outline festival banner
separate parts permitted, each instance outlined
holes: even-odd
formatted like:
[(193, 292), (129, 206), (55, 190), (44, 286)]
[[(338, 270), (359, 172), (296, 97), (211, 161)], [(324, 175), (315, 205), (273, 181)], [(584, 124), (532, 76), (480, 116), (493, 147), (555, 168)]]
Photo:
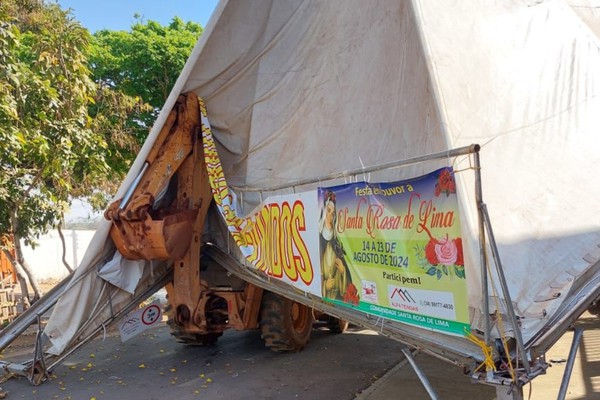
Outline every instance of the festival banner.
[(356, 183), (285, 195), (268, 197), (250, 214), (242, 217), (236, 207), (236, 195), (228, 187), (213, 138), (204, 106), (201, 101), (204, 159), (214, 199), (232, 237), (251, 267), (329, 302), (362, 312), (454, 335), (465, 335), (469, 328), (467, 295), (456, 189), (452, 168), (444, 168), (419, 178), (393, 183)]
[(453, 170), (449, 168), (442, 168), (427, 175), (406, 181), (387, 183), (356, 183), (319, 189), (320, 218), (319, 223), (319, 240), (322, 280), (322, 296), (324, 300), (371, 314), (454, 335), (465, 335), (469, 328), (467, 289), (464, 266), (460, 223)]
[(227, 225), (229, 232), (250, 265), (269, 276), (289, 284), (301, 290), (321, 297), (321, 276), (319, 266), (317, 238), (318, 234), (316, 222), (318, 218), (317, 190), (289, 195), (270, 196), (256, 209), (247, 216), (239, 216), (235, 193), (229, 189), (216, 148), (203, 102), (200, 100), (204, 158), (214, 200)]

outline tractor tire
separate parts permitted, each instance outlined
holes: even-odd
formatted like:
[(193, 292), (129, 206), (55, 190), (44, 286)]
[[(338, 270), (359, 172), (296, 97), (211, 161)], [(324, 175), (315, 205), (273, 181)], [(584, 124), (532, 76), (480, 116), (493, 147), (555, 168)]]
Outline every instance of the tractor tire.
[(182, 327), (176, 324), (174, 320), (174, 314), (172, 305), (169, 302), (164, 308), (163, 312), (168, 318), (166, 323), (170, 329), (170, 334), (180, 343), (191, 346), (210, 346), (215, 345), (218, 339), (224, 333), (220, 332), (214, 332), (202, 334), (185, 332)]
[(348, 329), (349, 323), (347, 320), (345, 320), (338, 318), (330, 316), (327, 321), (327, 326), (331, 333), (339, 334), (342, 333)]
[(312, 310), (308, 307), (273, 293), (265, 293), (262, 300), (260, 323), (261, 331), (261, 336), (265, 342), (265, 346), (276, 352), (296, 352), (302, 350), (309, 341), (312, 329), (313, 319)]

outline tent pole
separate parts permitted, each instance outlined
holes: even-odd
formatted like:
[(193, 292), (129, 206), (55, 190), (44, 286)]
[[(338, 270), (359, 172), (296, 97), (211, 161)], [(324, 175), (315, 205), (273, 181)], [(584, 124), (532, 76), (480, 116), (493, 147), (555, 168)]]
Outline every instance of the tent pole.
[(511, 298), (508, 286), (506, 281), (498, 251), (494, 237), (489, 216), (486, 205), (483, 203), (481, 207), (483, 214), (487, 233), (490, 239), (490, 244), (503, 294), (505, 299), (506, 307), (507, 312), (514, 330), (515, 337), (517, 344), (518, 350), (521, 354), (522, 363), (528, 376), (530, 375), (531, 369), (525, 349), (521, 330), (516, 317)]
[(496, 400), (522, 400), (524, 399), (522, 386), (510, 386), (510, 388), (506, 386), (498, 385), (496, 388)]
[(480, 254), (481, 274), (482, 288), (484, 323), (484, 341), (489, 347), (491, 340), (491, 327), (489, 305), (489, 294), (487, 268), (487, 259), (485, 255), (486, 242), (485, 233), (484, 219), (482, 207), (483, 203), (482, 189), (481, 168), (479, 152), (474, 153), (475, 180), (476, 202), (478, 210), (478, 226), (479, 234)]
[(408, 347), (403, 347), (402, 351), (408, 361), (418, 377), (432, 400), (438, 400), (439, 398), (436, 393), (423, 371), (419, 367), (416, 362), (411, 352)]
[(301, 186), (342, 178), (346, 178), (355, 175), (368, 173), (393, 168), (406, 166), (434, 160), (443, 159), (476, 153), (481, 149), (477, 143), (472, 145), (429, 154), (408, 159), (379, 164), (341, 172), (319, 177), (306, 179), (275, 186), (264, 188), (245, 186), (231, 186), (235, 191), (256, 192), (272, 192), (293, 187)]
[(577, 353), (582, 337), (583, 333), (583, 329), (580, 327), (576, 327), (574, 330), (574, 335), (570, 351), (565, 369), (561, 383), (559, 394), (557, 398), (559, 400), (564, 400), (565, 398), (574, 364)]

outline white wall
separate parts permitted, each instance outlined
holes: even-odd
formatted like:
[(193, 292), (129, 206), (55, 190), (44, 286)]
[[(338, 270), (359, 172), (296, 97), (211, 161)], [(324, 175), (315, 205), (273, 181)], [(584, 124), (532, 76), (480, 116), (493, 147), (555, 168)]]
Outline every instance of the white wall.
[[(62, 262), (62, 245), (57, 230), (53, 230), (41, 237), (37, 240), (38, 244), (34, 249), (22, 243), (23, 253), (26, 261), (29, 265), (35, 278), (38, 282), (51, 279), (60, 280), (66, 277), (69, 273)], [(63, 234), (65, 238), (66, 250), (66, 261), (72, 268), (76, 268), (82, 259), (89, 244), (95, 232), (94, 230), (63, 230)]]

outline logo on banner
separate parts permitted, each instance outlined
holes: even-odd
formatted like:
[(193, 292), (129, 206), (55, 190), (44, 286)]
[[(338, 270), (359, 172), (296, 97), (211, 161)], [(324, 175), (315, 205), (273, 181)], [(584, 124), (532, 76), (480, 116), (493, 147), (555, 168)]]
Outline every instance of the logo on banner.
[(374, 282), (366, 280), (361, 280), (362, 296), (363, 300), (373, 304), (377, 304), (378, 302), (377, 284)]
[(411, 294), (407, 289), (400, 287), (389, 285), (388, 288), (389, 298), (389, 302), (391, 306), (397, 309), (405, 310), (415, 312), (419, 312), (419, 308), (417, 305), (415, 300)]
[(393, 301), (396, 297), (405, 302), (413, 303), (416, 303), (414, 299), (413, 299), (408, 290), (396, 287), (395, 286), (390, 297)]

